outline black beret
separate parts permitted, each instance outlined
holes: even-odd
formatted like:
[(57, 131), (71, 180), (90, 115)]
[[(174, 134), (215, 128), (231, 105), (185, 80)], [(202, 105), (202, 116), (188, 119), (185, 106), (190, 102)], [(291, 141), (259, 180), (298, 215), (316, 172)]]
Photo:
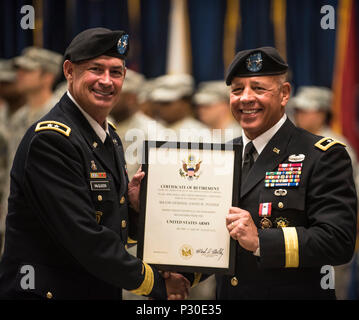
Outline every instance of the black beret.
[(227, 71), (226, 78), (226, 84), (230, 85), (234, 77), (266, 76), (283, 74), (288, 71), (288, 66), (279, 53), (275, 48), (271, 47), (263, 47), (259, 48), (246, 50), (238, 52), (229, 66)]
[(92, 59), (102, 55), (106, 55), (116, 57), (124, 60), (128, 54), (129, 46), (129, 36), (124, 31), (118, 30), (114, 31), (104, 28), (91, 28), (79, 33), (71, 42), (65, 52), (64, 57), (65, 60), (69, 60), (75, 62)]

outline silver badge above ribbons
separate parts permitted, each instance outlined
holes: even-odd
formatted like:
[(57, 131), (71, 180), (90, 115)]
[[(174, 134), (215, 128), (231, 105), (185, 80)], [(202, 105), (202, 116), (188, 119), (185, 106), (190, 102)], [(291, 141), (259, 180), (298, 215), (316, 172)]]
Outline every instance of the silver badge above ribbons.
[(300, 162), (304, 161), (305, 157), (305, 155), (303, 154), (296, 155), (294, 154), (292, 155), (290, 155), (288, 159), (288, 161), (293, 162)]
[(277, 196), (286, 196), (287, 194), (287, 190), (285, 189), (277, 189), (274, 191), (274, 195)]

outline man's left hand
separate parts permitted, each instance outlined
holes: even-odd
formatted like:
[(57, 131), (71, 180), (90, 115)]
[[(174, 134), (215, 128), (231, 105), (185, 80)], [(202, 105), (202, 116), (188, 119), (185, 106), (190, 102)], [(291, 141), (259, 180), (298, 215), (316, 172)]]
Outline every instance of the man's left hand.
[(258, 232), (256, 225), (255, 225), (250, 213), (248, 211), (241, 209), (237, 207), (231, 207), (228, 214), (226, 218), (226, 225), (231, 237), (239, 242), (240, 245), (245, 249), (254, 252), (256, 251), (259, 245), (259, 241)]
[(137, 211), (139, 211), (140, 197), (140, 190), (141, 180), (144, 178), (145, 174), (140, 167), (129, 183), (128, 186), (128, 197), (133, 208)]

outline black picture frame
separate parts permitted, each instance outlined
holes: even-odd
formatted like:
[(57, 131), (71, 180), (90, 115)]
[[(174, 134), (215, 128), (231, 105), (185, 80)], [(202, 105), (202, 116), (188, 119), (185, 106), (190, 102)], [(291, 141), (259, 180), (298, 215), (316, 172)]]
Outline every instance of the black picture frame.
[[(137, 250), (137, 257), (143, 260), (144, 252), (144, 240), (146, 228), (145, 222), (146, 220), (146, 206), (149, 163), (149, 149), (152, 148), (162, 148), (160, 147), (194, 150), (192, 149), (203, 150), (221, 150), (234, 152), (232, 202), (232, 206), (239, 207), (240, 189), (240, 174), (242, 158), (239, 145), (230, 143), (223, 144), (215, 143), (204, 143), (182, 142), (156, 141), (150, 141), (146, 140), (143, 144), (142, 163), (142, 169), (145, 173), (145, 176), (141, 182), (140, 197), (140, 211)], [(160, 270), (178, 272), (198, 272), (208, 274), (218, 273), (225, 274), (233, 274), (235, 269), (235, 240), (230, 237), (228, 268), (209, 267), (167, 264), (158, 264), (150, 263)]]

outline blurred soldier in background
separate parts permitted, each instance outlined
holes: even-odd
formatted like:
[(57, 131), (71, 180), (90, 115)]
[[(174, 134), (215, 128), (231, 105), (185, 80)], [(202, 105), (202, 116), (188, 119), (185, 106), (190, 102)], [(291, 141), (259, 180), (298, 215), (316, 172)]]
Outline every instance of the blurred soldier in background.
[(330, 137), (343, 143), (347, 146), (346, 150), (347, 150), (352, 161), (354, 179), (358, 194), (359, 190), (359, 169), (356, 154), (345, 137), (334, 132), (330, 127), (332, 115), (331, 111), (332, 97), (332, 93), (330, 89), (325, 87), (306, 86), (298, 88), (297, 94), (293, 98), (289, 100), (289, 106), (294, 112), (294, 120), (297, 126), (309, 131), (314, 134), (326, 137)]
[(169, 75), (166, 75), (156, 78), (153, 84), (153, 88), (148, 98), (154, 103), (154, 116), (167, 128), (173, 130), (172, 132), (167, 130), (165, 134), (169, 133), (166, 140), (179, 141), (191, 141), (198, 142), (210, 140), (211, 134), (207, 127), (199, 121), (195, 119), (191, 101), (194, 90), (194, 82), (192, 76), (187, 74), (173, 74)]
[(150, 95), (154, 87), (156, 78), (152, 78), (150, 79), (146, 79), (142, 85), (140, 92), (138, 92), (138, 98), (139, 110), (152, 119), (155, 119), (154, 108), (154, 104), (150, 99)]
[(16, 80), (17, 78), (17, 87), (20, 93), (25, 96), (25, 104), (18, 109), (10, 118), (7, 133), (8, 149), (7, 170), (6, 181), (1, 204), (0, 230), (4, 233), (5, 223), (5, 219), (7, 212), (7, 201), (10, 190), (10, 172), (15, 154), (18, 146), (27, 129), (36, 121), (46, 114), (56, 103), (57, 101), (53, 94), (53, 86), (57, 77), (61, 71), (62, 55), (55, 52), (40, 48), (34, 47), (29, 47), (24, 49), (21, 56), (14, 58), (14, 64), (17, 69)]
[[(329, 88), (313, 86), (305, 86), (298, 88), (297, 94), (289, 101), (289, 105), (293, 112), (294, 120), (297, 126), (316, 134), (325, 137), (330, 137), (343, 143), (344, 143), (352, 161), (354, 180), (356, 187), (357, 195), (359, 192), (359, 168), (357, 158), (355, 152), (345, 137), (331, 130), (330, 126), (332, 115), (331, 111), (332, 99), (332, 92)], [(335, 280), (337, 299), (347, 299), (347, 296), (350, 283), (350, 273), (351, 263), (335, 267)]]
[(6, 133), (8, 129), (8, 120), (17, 109), (25, 103), (25, 97), (20, 92), (16, 82), (16, 71), (14, 67), (12, 59), (5, 60), (1, 58), (0, 63), (0, 197), (2, 196), (5, 174), (7, 159), (7, 148)]
[(142, 145), (144, 140), (160, 140), (162, 130), (164, 129), (162, 125), (155, 121), (140, 110), (139, 101), (139, 94), (143, 87), (146, 81), (143, 75), (129, 69), (127, 69), (125, 80), (122, 89), (120, 97), (120, 101), (114, 108), (111, 113), (111, 115), (115, 122), (116, 127), (116, 131), (120, 138), (123, 144), (129, 179), (131, 180), (141, 164), (142, 156)]
[[(7, 140), (8, 119), (25, 101), (24, 96), (20, 94), (16, 82), (16, 72), (11, 59), (6, 60), (1, 58), (0, 63), (0, 201), (3, 197), (3, 192), (5, 185), (7, 170), (8, 147)], [(0, 253), (2, 246), (2, 231), (0, 228)], [(0, 205), (0, 218), (2, 214)]]
[(241, 135), (241, 128), (238, 123), (234, 119), (229, 106), (229, 90), (223, 79), (222, 81), (209, 81), (200, 83), (196, 92), (193, 97), (193, 102), (196, 107), (196, 112), (199, 120), (213, 130), (213, 142), (224, 143), (233, 139)]
[(7, 126), (7, 121), (10, 116), (20, 107), (25, 103), (25, 97), (19, 91), (16, 81), (16, 71), (14, 67), (12, 59), (4, 60), (6, 59), (0, 59), (0, 126)]

